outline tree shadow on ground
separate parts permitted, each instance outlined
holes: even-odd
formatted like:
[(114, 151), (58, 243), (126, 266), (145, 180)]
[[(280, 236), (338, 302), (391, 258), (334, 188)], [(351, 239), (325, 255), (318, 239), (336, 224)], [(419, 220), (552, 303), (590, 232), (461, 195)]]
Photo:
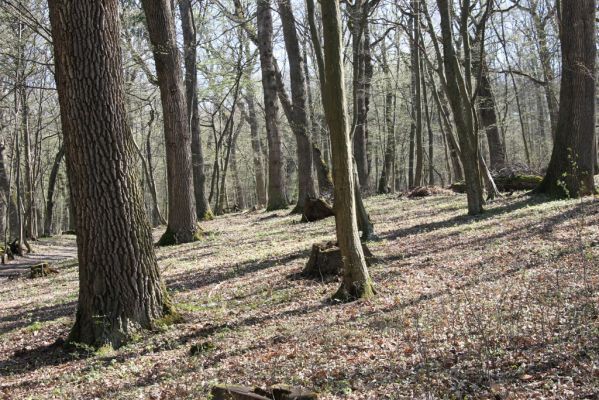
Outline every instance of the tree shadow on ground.
[(29, 325), (33, 322), (45, 322), (55, 320), (65, 316), (74, 315), (77, 303), (75, 300), (70, 302), (64, 303), (32, 309), (28, 309), (12, 314), (5, 315), (0, 317), (0, 335)]
[(302, 258), (307, 258), (309, 255), (309, 249), (288, 254), (282, 257), (270, 258), (265, 260), (257, 261), (252, 260), (231, 266), (221, 266), (218, 270), (214, 268), (204, 268), (200, 271), (196, 270), (182, 273), (166, 278), (167, 287), (172, 290), (183, 291), (189, 291), (215, 284), (221, 283), (228, 280), (242, 277), (252, 273), (267, 269)]
[(548, 201), (548, 198), (540, 196), (522, 196), (519, 200), (502, 206), (490, 208), (486, 210), (483, 214), (475, 216), (461, 215), (445, 220), (422, 224), (417, 225), (393, 231), (384, 232), (379, 234), (382, 239), (393, 240), (406, 236), (448, 228), (458, 225), (468, 224), (474, 222), (483, 221), (527, 207), (540, 204)]

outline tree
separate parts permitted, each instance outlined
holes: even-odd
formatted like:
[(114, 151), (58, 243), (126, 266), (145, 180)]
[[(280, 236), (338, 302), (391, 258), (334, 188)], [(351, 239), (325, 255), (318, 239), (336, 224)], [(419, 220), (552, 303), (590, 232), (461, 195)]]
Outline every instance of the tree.
[(282, 22), (285, 45), (289, 63), (292, 100), (288, 112), (290, 116), (291, 128), (296, 138), (297, 146), (298, 170), (298, 200), (293, 212), (302, 213), (307, 199), (317, 197), (313, 171), (313, 156), (311, 140), (309, 136), (308, 115), (308, 107), (306, 95), (306, 79), (304, 75), (304, 60), (301, 54), (294, 15), (290, 0), (278, 0), (278, 4)]
[(183, 90), (183, 81), (181, 72), (179, 52), (177, 46), (173, 13), (170, 0), (142, 0), (150, 40), (152, 47), (161, 97), (164, 119), (164, 131), (166, 147), (168, 191), (168, 222), (166, 231), (158, 243), (164, 245), (190, 242), (197, 239), (200, 232), (197, 221), (194, 191), (191, 149), (191, 135), (186, 102)]
[(575, 197), (594, 193), (594, 167), (596, 154), (595, 121), (596, 34), (596, 23), (595, 18), (596, 0), (582, 0), (574, 2), (562, 2), (561, 17), (561, 32), (560, 39), (562, 51), (562, 73), (560, 94), (559, 111), (553, 150), (547, 173), (536, 191), (558, 197), (570, 196)]
[(289, 205), (285, 192), (285, 184), (283, 168), (281, 136), (277, 121), (278, 106), (277, 101), (277, 87), (275, 66), (273, 60), (273, 48), (272, 39), (273, 35), (272, 16), (270, 6), (270, 0), (257, 0), (257, 43), (260, 55), (264, 101), (264, 107), (268, 144), (268, 191), (267, 210), (271, 211), (285, 208)]
[(196, 27), (193, 14), (191, 0), (179, 0), (179, 6), (184, 44), (185, 86), (185, 94), (187, 106), (187, 113), (190, 125), (191, 143), (191, 150), (193, 170), (193, 178), (196, 215), (199, 220), (210, 219), (212, 214), (209, 203), (206, 198), (205, 188), (204, 160), (200, 130), (200, 121), (198, 105), (197, 88), (197, 72)]
[(342, 51), (341, 15), (338, 1), (322, 1), (321, 5), (324, 37), (324, 57), (325, 63), (324, 102), (326, 119), (330, 130), (333, 167), (334, 192), (335, 200), (334, 205), (337, 237), (344, 266), (344, 272), (341, 286), (334, 297), (341, 300), (350, 300), (358, 298), (367, 298), (374, 295), (374, 291), (367, 267), (359, 236), (356, 215), (356, 202), (354, 192), (353, 165), (349, 130), (347, 106), (345, 96)]
[(471, 101), (470, 47), (466, 21), (468, 17), (470, 0), (466, 0), (462, 6), (461, 24), (464, 53), (466, 54), (466, 72), (463, 76), (461, 70), (453, 42), (451, 9), (449, 0), (437, 0), (441, 18), (441, 28), (443, 52), (443, 62), (446, 79), (446, 92), (452, 111), (457, 130), (460, 149), (460, 154), (466, 182), (466, 191), (468, 202), (468, 212), (472, 215), (483, 212), (483, 191), (481, 169), (479, 162), (479, 149), (476, 122)]
[(56, 81), (59, 99), (67, 167), (72, 199), (76, 204), (76, 222), (79, 270), (79, 297), (76, 319), (68, 340), (95, 346), (109, 345), (119, 347), (139, 328), (153, 329), (159, 319), (172, 312), (168, 296), (162, 282), (154, 253), (150, 228), (145, 214), (133, 160), (134, 152), (133, 140), (126, 116), (123, 85), (124, 81), (120, 45), (119, 1), (107, 0), (101, 3), (72, 0), (50, 0), (49, 5), (56, 66)]

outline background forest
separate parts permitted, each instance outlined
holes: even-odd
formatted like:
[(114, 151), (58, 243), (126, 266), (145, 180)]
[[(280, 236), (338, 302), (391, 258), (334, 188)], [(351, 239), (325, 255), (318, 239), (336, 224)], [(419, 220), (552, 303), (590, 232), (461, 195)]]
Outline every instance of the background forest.
[(596, 177), (598, 173), (597, 0), (109, 0), (85, 3), (76, 0), (0, 0), (0, 236), (1, 240), (0, 295), (6, 300), (0, 313), (0, 398), (206, 398), (217, 399), (550, 398), (596, 398), (599, 394), (599, 240)]

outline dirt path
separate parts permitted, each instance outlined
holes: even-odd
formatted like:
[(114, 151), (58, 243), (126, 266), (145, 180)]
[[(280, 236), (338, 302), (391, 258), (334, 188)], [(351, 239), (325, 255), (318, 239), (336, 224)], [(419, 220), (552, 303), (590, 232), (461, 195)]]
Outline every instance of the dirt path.
[(17, 257), (13, 260), (7, 262), (7, 264), (0, 264), (0, 279), (12, 276), (19, 275), (28, 271), (30, 266), (43, 262), (47, 262), (53, 264), (77, 257), (77, 252), (75, 236), (69, 235), (65, 235), (49, 238), (43, 238), (31, 243), (33, 249), (33, 253), (27, 254), (22, 257)]

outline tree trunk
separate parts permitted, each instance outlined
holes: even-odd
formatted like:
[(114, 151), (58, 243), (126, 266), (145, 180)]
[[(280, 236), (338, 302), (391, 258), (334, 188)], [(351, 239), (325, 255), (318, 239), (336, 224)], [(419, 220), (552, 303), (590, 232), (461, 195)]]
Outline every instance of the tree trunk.
[(364, 35), (364, 29), (367, 22), (365, 15), (366, 0), (357, 0), (351, 9), (350, 15), (351, 23), (353, 62), (353, 96), (354, 100), (353, 111), (354, 116), (353, 151), (356, 163), (359, 180), (362, 186), (367, 187), (368, 179), (367, 135), (367, 120), (365, 76), (365, 65), (364, 48), (365, 44)]
[(338, 2), (334, 1), (321, 1), (324, 32), (325, 81), (323, 94), (326, 117), (330, 132), (332, 145), (332, 149), (335, 201), (335, 216), (337, 237), (344, 266), (344, 272), (341, 286), (334, 297), (343, 301), (359, 298), (367, 298), (373, 296), (374, 292), (366, 264), (358, 232), (354, 191), (353, 168), (347, 110), (344, 85), (344, 75), (342, 57), (341, 15)]
[(569, 28), (561, 30), (562, 68), (559, 114), (553, 150), (547, 173), (537, 191), (559, 197), (576, 197), (594, 193), (594, 167), (596, 154), (595, 127), (596, 25), (595, 18), (596, 0), (579, 0), (575, 2), (563, 2), (561, 20), (563, 26)]
[(422, 123), (421, 78), (420, 47), (420, 0), (412, 0), (412, 11), (414, 15), (412, 18), (412, 44), (411, 49), (412, 53), (411, 57), (413, 78), (414, 92), (413, 102), (415, 121), (415, 166), (413, 186), (417, 187), (422, 185), (423, 171), (423, 161), (424, 155), (423, 146)]
[[(453, 44), (451, 7), (449, 0), (437, 0), (441, 18), (441, 24), (442, 40), (444, 55), (443, 59), (447, 84), (447, 96), (451, 106), (458, 135), (461, 159), (464, 170), (468, 203), (468, 214), (473, 215), (483, 213), (483, 194), (482, 179), (479, 162), (478, 136), (471, 101), (469, 76), (462, 76), (459, 62)], [(465, 1), (462, 7), (462, 20), (467, 12), (469, 2)], [(462, 44), (466, 53), (469, 51), (469, 44), (466, 37), (462, 35), (466, 42)], [(470, 61), (467, 56), (465, 62), (468, 70)], [(462, 29), (467, 29), (463, 25)]]
[(277, 87), (273, 57), (273, 35), (272, 16), (270, 6), (270, 0), (257, 0), (257, 14), (258, 46), (260, 55), (264, 101), (265, 119), (268, 143), (268, 194), (267, 207), (268, 211), (287, 208), (288, 202), (286, 197), (281, 137), (277, 120), (278, 109), (277, 98)]
[(297, 141), (298, 177), (298, 198), (293, 213), (302, 213), (306, 202), (310, 198), (316, 198), (317, 194), (313, 174), (313, 157), (312, 146), (309, 134), (308, 117), (308, 105), (306, 95), (306, 80), (304, 74), (304, 60), (301, 54), (291, 2), (287, 0), (278, 0), (279, 11), (283, 28), (284, 40), (288, 58), (290, 75), (292, 104), (291, 111), (291, 127)]
[(192, 9), (191, 0), (179, 0), (179, 8), (181, 16), (181, 26), (183, 35), (184, 47), (185, 81), (185, 91), (187, 107), (187, 113), (189, 122), (191, 137), (191, 149), (193, 173), (194, 194), (197, 218), (200, 220), (210, 219), (212, 213), (206, 197), (205, 186), (204, 160), (201, 139), (199, 110), (197, 94), (197, 69), (196, 64), (197, 60), (196, 39), (196, 28)]
[(253, 87), (247, 90), (245, 98), (248, 108), (248, 113), (245, 113), (245, 109), (241, 107), (242, 117), (245, 117), (250, 127), (251, 142), (253, 158), (254, 171), (256, 182), (256, 189), (257, 205), (260, 207), (266, 205), (267, 199), (262, 152), (259, 127), (256, 115), (255, 100)]
[(395, 161), (395, 128), (393, 119), (394, 101), (394, 97), (393, 88), (391, 82), (390, 71), (385, 51), (383, 51), (382, 57), (383, 63), (382, 67), (385, 78), (385, 87), (386, 91), (385, 98), (385, 123), (387, 136), (383, 167), (378, 187), (378, 193), (382, 194), (392, 192), (394, 187), (392, 180), (393, 172), (393, 168)]
[(134, 155), (133, 140), (126, 118), (123, 70), (120, 43), (119, 4), (117, 0), (107, 0), (101, 3), (66, 0), (49, 0), (56, 67), (56, 80), (59, 98), (68, 172), (73, 199), (76, 204), (76, 222), (79, 268), (79, 299), (75, 324), (69, 336), (69, 342), (82, 343), (97, 347), (105, 345), (120, 347), (138, 328), (153, 329), (158, 319), (172, 312), (169, 299), (161, 279), (154, 253), (150, 228), (146, 218), (133, 160)]
[(199, 233), (195, 204), (191, 147), (191, 140), (190, 127), (183, 87), (179, 52), (177, 48), (173, 11), (170, 0), (142, 0), (150, 41), (152, 46), (160, 90), (163, 113), (166, 154), (168, 193), (168, 222), (166, 230), (158, 244), (167, 245), (190, 242), (196, 240)]
[(54, 233), (53, 226), (54, 197), (55, 188), (59, 170), (63, 158), (65, 153), (65, 149), (63, 144), (61, 144), (57, 153), (54, 160), (48, 182), (46, 205), (44, 225), (44, 236), (50, 236)]
[(495, 98), (493, 94), (489, 78), (487, 65), (483, 59), (479, 75), (480, 81), (478, 84), (478, 91), (480, 119), (482, 127), (485, 131), (489, 148), (490, 162), (490, 170), (497, 171), (504, 167), (506, 162), (506, 158), (498, 127)]

